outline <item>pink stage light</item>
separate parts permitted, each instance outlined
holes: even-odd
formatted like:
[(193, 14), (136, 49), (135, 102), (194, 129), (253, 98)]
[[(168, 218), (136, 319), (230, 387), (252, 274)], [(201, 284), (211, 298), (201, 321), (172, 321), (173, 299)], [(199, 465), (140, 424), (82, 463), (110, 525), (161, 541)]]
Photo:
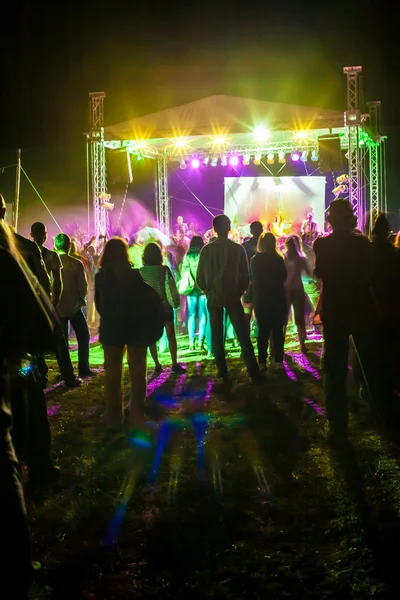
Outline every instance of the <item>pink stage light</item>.
[(300, 158), (300, 156), (298, 152), (294, 152), (291, 157), (292, 161), (294, 162), (298, 162)]
[(230, 165), (234, 167), (238, 165), (239, 160), (237, 156), (235, 155), (234, 155), (230, 157), (229, 161)]
[(199, 167), (200, 163), (200, 161), (196, 158), (192, 160), (191, 163), (192, 168), (197, 169)]

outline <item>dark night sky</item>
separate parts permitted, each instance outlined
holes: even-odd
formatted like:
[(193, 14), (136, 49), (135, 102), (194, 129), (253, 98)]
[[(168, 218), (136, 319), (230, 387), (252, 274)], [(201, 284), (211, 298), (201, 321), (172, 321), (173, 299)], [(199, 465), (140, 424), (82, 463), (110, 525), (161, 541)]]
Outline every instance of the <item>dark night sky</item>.
[[(214, 94), (229, 94), (268, 100), (344, 109), (346, 101), (346, 81), (341, 69), (348, 65), (363, 65), (365, 99), (382, 100), (384, 121), (391, 138), (389, 149), (389, 170), (395, 159), (394, 134), (399, 126), (397, 103), (398, 50), (394, 45), (396, 24), (389, 14), (380, 12), (377, 2), (351, 2), (347, 4), (292, 1), (267, 3), (256, 0), (237, 2), (224, 0), (189, 2), (129, 2), (91, 0), (45, 3), (22, 0), (2, 8), (0, 45), (1, 49), (0, 146), (14, 148), (71, 143), (80, 140), (88, 125), (87, 92), (104, 90), (106, 94), (106, 124), (122, 120)], [(392, 191), (397, 189), (397, 169), (390, 173)]]

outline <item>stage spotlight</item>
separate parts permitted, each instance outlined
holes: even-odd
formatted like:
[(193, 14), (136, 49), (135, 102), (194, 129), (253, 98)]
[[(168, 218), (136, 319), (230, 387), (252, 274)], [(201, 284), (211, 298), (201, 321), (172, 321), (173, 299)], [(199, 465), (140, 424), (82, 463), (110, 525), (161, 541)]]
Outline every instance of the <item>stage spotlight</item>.
[(272, 153), (268, 153), (267, 158), (267, 163), (270, 164), (274, 164), (274, 154)]
[(278, 161), (280, 164), (284, 164), (286, 161), (286, 160), (284, 152), (279, 152), (278, 157)]
[(212, 157), (211, 161), (211, 165), (212, 167), (216, 167), (218, 163), (218, 157), (214, 156), (215, 157)]
[(267, 129), (263, 126), (257, 126), (254, 130), (254, 138), (259, 142), (264, 142), (268, 139), (269, 135), (269, 133)]
[(143, 156), (141, 152), (137, 151), (136, 154), (136, 158), (138, 162), (143, 160)]
[(291, 156), (291, 160), (294, 162), (298, 162), (300, 158), (300, 156), (298, 152), (293, 152)]
[(234, 155), (230, 157), (229, 161), (230, 165), (234, 167), (237, 166), (239, 161), (238, 156)]
[(250, 154), (246, 153), (243, 158), (243, 163), (241, 163), (245, 166), (248, 166), (250, 163)]
[(307, 162), (308, 153), (307, 151), (303, 151), (301, 156), (300, 159), (303, 162)]
[(260, 165), (262, 156), (261, 153), (257, 153), (255, 156), (254, 160), (254, 164), (256, 165)]
[(297, 131), (295, 134), (296, 139), (301, 140), (306, 140), (308, 137), (308, 131)]
[(181, 148), (187, 145), (185, 140), (181, 138), (176, 138), (174, 141), (174, 143), (177, 148)]
[(340, 185), (343, 184), (347, 184), (349, 179), (348, 173), (347, 175), (346, 173), (341, 175), (336, 178), (336, 182)]
[(200, 166), (200, 162), (199, 159), (195, 158), (193, 160), (192, 158), (191, 164), (192, 168), (196, 169)]
[(227, 141), (226, 137), (223, 135), (218, 135), (214, 137), (214, 144), (217, 145), (222, 146), (220, 145), (225, 145)]
[(143, 150), (147, 148), (147, 143), (144, 141), (136, 141), (134, 145), (134, 150)]
[(183, 159), (181, 159), (180, 164), (180, 169), (186, 169), (186, 161)]
[(224, 154), (221, 158), (221, 166), (226, 167), (227, 165), (227, 158)]
[(203, 161), (204, 166), (207, 166), (209, 162), (209, 158), (210, 157), (206, 156)]
[(313, 162), (317, 162), (318, 160), (318, 155), (316, 150), (313, 150), (311, 154), (311, 159)]

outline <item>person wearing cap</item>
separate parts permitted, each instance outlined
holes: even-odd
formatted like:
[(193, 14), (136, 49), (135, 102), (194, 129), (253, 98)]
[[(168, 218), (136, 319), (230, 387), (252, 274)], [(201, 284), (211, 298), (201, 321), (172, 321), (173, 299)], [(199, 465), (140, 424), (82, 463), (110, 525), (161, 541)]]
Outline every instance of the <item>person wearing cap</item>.
[(379, 354), (379, 348), (376, 305), (372, 289), (372, 248), (368, 238), (356, 232), (357, 219), (349, 201), (344, 199), (336, 199), (330, 205), (327, 217), (332, 227), (332, 234), (317, 239), (314, 244), (315, 260), (315, 274), (322, 280), (323, 290), (322, 295), (321, 318), (323, 326), (324, 342), (323, 368), (324, 372), (324, 390), (327, 415), (331, 432), (342, 437), (347, 433), (348, 413), (346, 385), (348, 369), (349, 339), (351, 335), (355, 345), (361, 369), (366, 381), (366, 386), (374, 402), (380, 402), (382, 409), (385, 405), (385, 395), (382, 358)]

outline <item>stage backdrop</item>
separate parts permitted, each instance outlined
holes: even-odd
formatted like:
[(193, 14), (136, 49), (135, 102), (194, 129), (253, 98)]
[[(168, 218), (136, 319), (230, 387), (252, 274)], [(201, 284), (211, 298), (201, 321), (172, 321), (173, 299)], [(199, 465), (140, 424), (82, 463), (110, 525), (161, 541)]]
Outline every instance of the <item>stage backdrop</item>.
[(224, 212), (228, 215), (232, 223), (232, 227), (236, 229), (255, 220), (260, 220), (264, 225), (268, 225), (277, 214), (281, 214), (286, 222), (292, 226), (287, 225), (287, 232), (299, 232), (302, 223), (305, 219), (308, 211), (312, 210), (320, 231), (324, 231), (325, 193), (326, 178), (319, 176), (302, 177), (243, 177), (239, 178), (229, 177), (224, 178), (225, 194)]

